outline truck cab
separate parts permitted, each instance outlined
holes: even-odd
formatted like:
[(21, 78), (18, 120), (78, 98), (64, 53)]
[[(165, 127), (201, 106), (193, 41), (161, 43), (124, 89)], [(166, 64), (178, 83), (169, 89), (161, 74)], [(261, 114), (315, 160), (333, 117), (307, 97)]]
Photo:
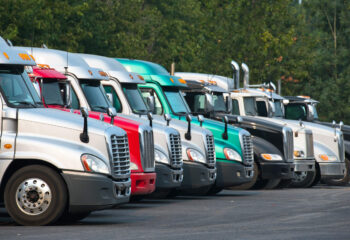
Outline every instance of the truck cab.
[[(346, 171), (345, 164), (344, 140), (342, 132), (338, 129), (333, 129), (329, 127), (314, 123), (291, 120), (284, 119), (284, 103), (286, 99), (275, 93), (273, 89), (261, 87), (259, 88), (246, 88), (247, 91), (257, 94), (261, 96), (255, 99), (259, 102), (258, 107), (258, 111), (260, 114), (266, 112), (270, 119), (276, 122), (283, 123), (295, 128), (307, 128), (311, 130), (313, 134), (314, 155), (316, 160), (316, 177), (313, 184), (315, 184), (320, 180), (327, 181), (331, 179), (339, 179), (344, 177)], [(266, 118), (266, 115), (261, 116)]]
[[(191, 126), (191, 134), (192, 142), (184, 138), (187, 131), (187, 123), (176, 119), (171, 119), (170, 115), (168, 114), (163, 117), (154, 114), (153, 121), (163, 128), (174, 128), (180, 133), (182, 146), (182, 158), (184, 161), (184, 181), (170, 194), (174, 195), (178, 193), (188, 193), (193, 194), (206, 193), (214, 183), (216, 178), (215, 157), (215, 150), (212, 146), (213, 136), (211, 132), (203, 128), (196, 126)], [(100, 56), (84, 54), (79, 55), (91, 66), (96, 66), (102, 69), (109, 75), (109, 81), (102, 81), (102, 84), (110, 99), (119, 114), (131, 119), (136, 119), (143, 122), (147, 119), (147, 115), (150, 111), (147, 106), (137, 85), (145, 83), (141, 76), (137, 74), (128, 72), (119, 62), (114, 59)], [(160, 156), (156, 158), (156, 169), (159, 168), (157, 174), (157, 183), (160, 176), (161, 177), (167, 176), (167, 167), (172, 165), (163, 161)], [(168, 154), (170, 160), (172, 161), (173, 155), (170, 151)], [(162, 139), (158, 139), (159, 142), (167, 142)], [(169, 149), (173, 144), (169, 143)], [(156, 136), (154, 141), (158, 142)]]
[[(155, 189), (156, 176), (154, 162), (154, 151), (153, 132), (150, 126), (118, 116), (116, 116), (115, 110), (110, 104), (103, 89), (100, 84), (102, 80), (108, 80), (107, 75), (102, 70), (89, 67), (84, 60), (74, 54), (63, 51), (43, 48), (15, 47), (24, 51), (31, 52), (43, 72), (43, 68), (54, 69), (67, 77), (67, 83), (62, 89), (59, 82), (48, 79), (39, 78), (35, 79), (34, 84), (43, 91), (40, 92), (46, 106), (57, 109), (70, 112), (78, 113), (81, 106), (89, 110), (89, 117), (109, 123), (119, 127), (126, 131), (128, 136), (131, 167), (131, 196), (151, 194)], [(64, 102), (56, 102), (59, 99)]]
[[(249, 117), (245, 118), (240, 117), (239, 114), (233, 116), (231, 112), (232, 106), (231, 98), (227, 96), (225, 103), (224, 94), (228, 95), (228, 91), (218, 85), (222, 77), (217, 75), (198, 73), (179, 72), (174, 75), (186, 80), (189, 87), (185, 92), (185, 98), (191, 109), (192, 113), (196, 115), (201, 114), (208, 118), (216, 120), (220, 120), (225, 116), (227, 116), (230, 124), (244, 128), (252, 134), (252, 138), (254, 149), (254, 155), (255, 167), (253, 180), (245, 186), (248, 188), (273, 188), (277, 187), (281, 179), (288, 180), (293, 178), (294, 174), (294, 165), (293, 158), (288, 159), (288, 154), (284, 155), (284, 145), (293, 145), (293, 139), (286, 138), (283, 144), (283, 127), (271, 123), (267, 121), (249, 121)], [(254, 124), (254, 128), (248, 126)], [(290, 130), (288, 128), (285, 128), (285, 131)], [(272, 132), (275, 135), (272, 137)]]
[(336, 128), (342, 131), (344, 137), (345, 157), (345, 165), (346, 165), (344, 177), (339, 179), (335, 179), (325, 180), (326, 183), (334, 185), (348, 185), (350, 178), (350, 165), (349, 161), (350, 157), (350, 125), (345, 125), (341, 122), (337, 125), (334, 120), (331, 124), (331, 122), (323, 122), (319, 120), (316, 106), (319, 102), (313, 99), (308, 96), (287, 96), (289, 97), (284, 96), (284, 98), (288, 100), (284, 104), (284, 118), (292, 120), (300, 120), (310, 122), (312, 122), (330, 127), (332, 127), (336, 132)]
[[(109, 208), (129, 200), (130, 194), (130, 162), (129, 157), (124, 158), (124, 166), (120, 168), (121, 160), (113, 156), (112, 153), (124, 151), (124, 147), (128, 147), (126, 131), (102, 122), (87, 118), (87, 110), (81, 109), (82, 116), (60, 111), (45, 108), (37, 94), (24, 68), (36, 65), (33, 56), (22, 50), (18, 50), (8, 46), (4, 40), (0, 37), (0, 112), (1, 133), (0, 170), (0, 202), (4, 203), (8, 213), (16, 223), (23, 225), (43, 225), (52, 224), (63, 217), (82, 218), (94, 210)], [(116, 144), (116, 139), (121, 139), (125, 141), (124, 146)]]
[[(231, 126), (222, 122), (212, 120), (200, 117), (196, 118), (191, 115), (191, 111), (182, 95), (181, 90), (188, 88), (186, 81), (176, 76), (172, 76), (161, 66), (157, 64), (145, 61), (124, 59), (116, 59), (130, 72), (136, 72), (144, 78), (146, 84), (140, 84), (139, 87), (145, 100), (149, 99), (150, 96), (154, 97), (155, 101), (154, 107), (151, 108), (155, 115), (170, 114), (174, 118), (188, 122), (188, 129), (187, 133), (191, 133), (191, 124), (198, 125), (209, 130), (213, 133), (215, 146), (217, 175), (215, 184), (209, 193), (215, 193), (221, 191), (223, 188), (235, 186), (250, 182), (253, 176), (253, 149), (251, 136), (246, 130)], [(186, 133), (185, 138), (191, 141), (191, 135)]]

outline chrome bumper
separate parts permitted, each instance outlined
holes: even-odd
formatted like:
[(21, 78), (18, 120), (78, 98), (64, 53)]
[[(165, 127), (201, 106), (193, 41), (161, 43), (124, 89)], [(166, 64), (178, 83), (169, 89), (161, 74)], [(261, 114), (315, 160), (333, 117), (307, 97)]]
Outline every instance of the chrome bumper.
[(346, 170), (346, 166), (344, 162), (340, 162), (324, 163), (319, 163), (321, 175), (322, 178), (342, 178), (344, 175)]
[(295, 159), (294, 162), (295, 165), (294, 172), (302, 172), (315, 171), (315, 159), (310, 159), (306, 160), (302, 159)]

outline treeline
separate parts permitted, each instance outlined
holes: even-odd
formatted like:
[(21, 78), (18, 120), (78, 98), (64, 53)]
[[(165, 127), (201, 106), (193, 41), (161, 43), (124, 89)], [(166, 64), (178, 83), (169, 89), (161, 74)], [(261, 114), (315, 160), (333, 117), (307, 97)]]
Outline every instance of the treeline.
[(342, 120), (350, 125), (350, 108), (349, 104), (350, 82), (346, 79), (350, 73), (350, 40), (350, 2), (345, 0), (326, 1), (320, 0), (234, 0), (86, 0), (82, 1), (72, 0), (0, 0), (0, 35), (11, 40), (14, 45), (39, 46), (45, 43), (48, 47), (77, 52), (93, 53), (108, 56), (135, 58), (157, 62), (169, 69), (171, 62), (176, 62), (176, 71), (192, 71), (232, 76), (232, 70), (229, 64), (231, 59), (247, 63), (251, 71), (251, 83), (282, 80), (282, 95), (308, 95), (320, 101), (319, 109), (320, 117), (324, 120)]

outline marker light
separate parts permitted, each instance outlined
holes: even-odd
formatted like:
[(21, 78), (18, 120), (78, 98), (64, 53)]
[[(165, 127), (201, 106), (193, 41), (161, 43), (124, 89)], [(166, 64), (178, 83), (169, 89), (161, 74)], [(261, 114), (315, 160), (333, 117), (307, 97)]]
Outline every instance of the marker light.
[(99, 71), (99, 74), (104, 77), (107, 77), (107, 73), (103, 71)]
[(294, 153), (294, 157), (304, 157), (305, 155), (303, 151), (300, 151), (296, 150), (292, 153)]
[(271, 154), (263, 153), (265, 154), (261, 154), (261, 156), (264, 160), (277, 161), (282, 161), (282, 157), (280, 155), (276, 154)]
[(180, 78), (179, 77), (178, 81), (183, 84), (186, 84), (186, 81), (184, 79)]
[(47, 64), (37, 64), (38, 67), (48, 69), (51, 67)]
[(130, 73), (129, 75), (131, 79), (134, 79), (132, 75)]
[(138, 75), (139, 79), (143, 81), (144, 81), (144, 78), (140, 75)]
[(3, 54), (9, 61), (9, 57), (7, 53), (5, 52), (3, 52)]

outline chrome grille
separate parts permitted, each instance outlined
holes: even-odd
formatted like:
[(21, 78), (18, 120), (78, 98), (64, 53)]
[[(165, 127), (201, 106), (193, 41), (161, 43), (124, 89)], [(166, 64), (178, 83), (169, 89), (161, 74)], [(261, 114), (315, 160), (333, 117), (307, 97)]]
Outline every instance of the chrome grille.
[(112, 158), (111, 169), (113, 177), (120, 178), (122, 178), (129, 177), (130, 173), (130, 164), (129, 147), (127, 135), (122, 136), (112, 135), (111, 136), (111, 144)]
[(306, 147), (306, 152), (307, 150), (306, 157), (309, 158), (314, 158), (314, 149), (313, 140), (313, 136), (312, 132), (307, 132), (305, 133)]
[(170, 134), (169, 137), (170, 142), (171, 158), (171, 166), (174, 168), (181, 168), (183, 164), (182, 155), (182, 153), (181, 138), (179, 134)]
[(142, 129), (140, 138), (141, 144), (140, 142), (141, 150), (141, 159), (143, 170), (146, 172), (153, 172), (154, 170), (155, 165), (154, 150), (154, 144), (153, 133), (152, 129)]
[(345, 150), (343, 134), (341, 131), (337, 130), (336, 133), (338, 141), (338, 148), (340, 160), (342, 162), (346, 161), (345, 160)]
[(287, 127), (284, 127), (283, 130), (283, 144), (284, 154), (286, 161), (291, 162), (295, 161), (294, 160), (293, 156), (294, 148), (293, 132), (291, 128)]
[(244, 164), (248, 165), (252, 165), (254, 160), (253, 145), (251, 137), (251, 135), (242, 134), (242, 148), (243, 158)]
[(206, 135), (207, 154), (207, 164), (210, 166), (214, 167), (215, 165), (215, 148), (214, 139), (212, 135)]

